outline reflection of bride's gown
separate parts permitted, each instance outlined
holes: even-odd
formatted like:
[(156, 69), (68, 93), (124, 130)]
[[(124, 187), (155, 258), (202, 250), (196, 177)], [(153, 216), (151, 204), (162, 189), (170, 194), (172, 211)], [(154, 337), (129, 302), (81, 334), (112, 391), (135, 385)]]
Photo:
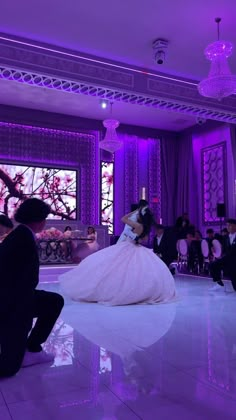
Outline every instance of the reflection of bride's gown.
[(84, 260), (74, 269), (61, 275), (60, 278), (62, 291), (68, 296), (74, 300), (92, 302), (97, 302), (109, 305), (123, 305), (139, 303), (147, 303), (151, 304), (168, 302), (175, 299), (176, 294), (174, 280), (170, 272), (164, 263), (154, 254), (152, 250), (146, 248), (141, 245), (137, 245), (130, 241), (125, 241), (101, 250), (89, 256)]
[(87, 304), (77, 306), (75, 311), (72, 311), (70, 306), (67, 313), (67, 307), (65, 307), (64, 314), (65, 320), (77, 330), (82, 335), (95, 344), (107, 350), (120, 356), (123, 362), (127, 372), (135, 362), (133, 357), (135, 353), (144, 350), (160, 340), (167, 332), (170, 328), (174, 320), (176, 312), (176, 304), (156, 306), (129, 306), (109, 308), (104, 306)]

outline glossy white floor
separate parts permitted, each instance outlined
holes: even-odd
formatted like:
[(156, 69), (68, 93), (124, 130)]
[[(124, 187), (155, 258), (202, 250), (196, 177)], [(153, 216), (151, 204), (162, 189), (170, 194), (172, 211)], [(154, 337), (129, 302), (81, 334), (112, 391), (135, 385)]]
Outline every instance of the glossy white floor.
[[(201, 419), (236, 419), (236, 329), (235, 325), (236, 303), (236, 294), (222, 291), (211, 293), (207, 290), (211, 284), (210, 280), (191, 277), (177, 276), (176, 281), (179, 297), (178, 303), (153, 306), (105, 307), (94, 304), (78, 304), (67, 300), (60, 319), (45, 346), (48, 351), (54, 351), (56, 355), (54, 366), (43, 365), (23, 369), (13, 378), (0, 381), (0, 420), (75, 420), (100, 419), (104, 420), (121, 419)], [(58, 290), (58, 284), (49, 283), (39, 287), (50, 290)], [(47, 280), (47, 273), (42, 277)]]

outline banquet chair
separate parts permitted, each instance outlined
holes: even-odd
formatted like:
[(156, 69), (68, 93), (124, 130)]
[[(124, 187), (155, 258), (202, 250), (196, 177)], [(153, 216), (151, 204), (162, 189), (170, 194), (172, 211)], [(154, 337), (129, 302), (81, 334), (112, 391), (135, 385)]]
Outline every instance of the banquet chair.
[(222, 252), (222, 246), (220, 242), (218, 241), (220, 240), (214, 239), (212, 242), (212, 248), (214, 260), (215, 259), (221, 258)]
[(186, 240), (185, 239), (181, 239), (177, 241), (177, 245), (176, 246), (178, 253), (178, 271), (182, 271), (183, 268), (187, 269), (188, 257), (188, 245)]
[(201, 242), (201, 250), (203, 257), (203, 269), (204, 273), (209, 274), (210, 257), (210, 253), (208, 241), (205, 239), (204, 238)]

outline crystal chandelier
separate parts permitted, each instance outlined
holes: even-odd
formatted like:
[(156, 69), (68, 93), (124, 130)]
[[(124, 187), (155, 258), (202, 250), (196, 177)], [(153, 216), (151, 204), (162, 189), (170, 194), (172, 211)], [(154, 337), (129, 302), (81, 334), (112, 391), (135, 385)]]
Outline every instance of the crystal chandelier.
[(219, 25), (221, 21), (221, 18), (216, 18), (215, 21), (217, 23), (218, 39), (217, 41), (207, 46), (204, 52), (207, 59), (211, 61), (211, 65), (209, 74), (207, 78), (201, 81), (198, 85), (198, 91), (202, 96), (207, 97), (214, 98), (220, 100), (225, 97), (229, 96), (234, 93), (236, 93), (236, 75), (232, 75), (229, 66), (227, 59), (232, 54), (233, 46), (231, 42), (219, 40)]
[(106, 129), (106, 131), (104, 139), (99, 143), (99, 147), (111, 153), (115, 153), (116, 151), (122, 147), (123, 143), (118, 138), (116, 130), (120, 124), (118, 120), (112, 119), (112, 106), (113, 104), (111, 102), (111, 118), (103, 121), (103, 124)]

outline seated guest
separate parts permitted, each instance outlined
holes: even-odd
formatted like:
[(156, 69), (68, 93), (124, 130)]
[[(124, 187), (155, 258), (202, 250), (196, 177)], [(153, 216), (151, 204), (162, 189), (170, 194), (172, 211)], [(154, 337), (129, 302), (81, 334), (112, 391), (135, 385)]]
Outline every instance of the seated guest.
[(183, 215), (178, 217), (176, 221), (175, 226), (177, 234), (178, 239), (185, 239), (187, 234), (190, 223), (188, 213), (184, 212)]
[(186, 236), (186, 240), (189, 246), (190, 246), (191, 242), (195, 239), (195, 232), (194, 232), (188, 231), (190, 232), (187, 232)]
[(4, 240), (6, 236), (10, 233), (14, 226), (13, 225), (12, 221), (4, 214), (0, 214), (0, 243)]
[(89, 253), (92, 253), (98, 251), (99, 247), (99, 245), (97, 241), (97, 233), (94, 227), (93, 226), (89, 226), (87, 230), (87, 238), (90, 239), (87, 244), (91, 252)]
[(227, 229), (228, 228), (223, 228), (221, 231), (221, 235), (222, 237), (230, 235), (229, 234), (229, 233)]
[(202, 241), (202, 235), (200, 231), (198, 230), (196, 230), (195, 233), (195, 240), (200, 241)]
[(199, 272), (199, 270), (202, 270), (203, 266), (203, 257), (201, 249), (201, 245), (202, 237), (200, 230), (196, 230), (194, 235), (190, 233), (187, 235), (187, 239), (189, 236), (188, 244), (189, 242), (188, 259), (188, 269), (192, 272)]
[(210, 262), (213, 258), (213, 241), (215, 238), (215, 233), (213, 229), (212, 228), (208, 228), (206, 231), (206, 238), (205, 238), (208, 243), (209, 249), (209, 256)]
[(208, 228), (206, 231), (206, 239), (210, 246), (210, 243), (211, 245), (214, 238), (215, 240), (215, 233), (213, 229), (212, 228)]
[(87, 230), (87, 237), (90, 241), (79, 242), (73, 250), (72, 256), (73, 260), (73, 262), (77, 263), (82, 262), (80, 261), (86, 258), (86, 257), (95, 252), (99, 250), (99, 245), (97, 241), (97, 232), (96, 232), (94, 227), (93, 226), (89, 226)]
[(71, 238), (72, 234), (72, 228), (70, 226), (66, 226), (63, 233), (63, 236), (67, 239)]
[(224, 248), (226, 243), (227, 245), (227, 240), (229, 233), (227, 229), (228, 228), (223, 228), (220, 232), (220, 234), (216, 234), (214, 238), (219, 240), (221, 244), (223, 249), (222, 253), (224, 253)]
[(66, 226), (63, 233), (64, 241), (62, 241), (60, 242), (60, 246), (63, 252), (63, 255), (65, 259), (69, 258), (71, 253), (71, 247), (73, 247), (73, 243), (69, 245), (68, 242), (68, 240), (70, 240), (72, 236), (72, 229), (70, 226)]
[(66, 232), (71, 232), (72, 230), (73, 229), (69, 226), (66, 226), (64, 230), (64, 234)]
[[(35, 240), (35, 234), (43, 230), (45, 225), (47, 216), (50, 212), (50, 207), (42, 201), (35, 198), (31, 198), (24, 201), (19, 207), (15, 215), (15, 219), (19, 224), (3, 241), (0, 248), (0, 341), (1, 348), (0, 357), (0, 377), (12, 376), (17, 373), (20, 368), (40, 363), (53, 362), (54, 356), (43, 351), (42, 345), (47, 339), (63, 307), (63, 299), (59, 294), (36, 289), (39, 279), (39, 263), (38, 252)], [(33, 318), (37, 318), (35, 325), (32, 330)]]
[(178, 217), (176, 221), (175, 226), (179, 228), (186, 227), (188, 227), (190, 223), (189, 221), (189, 217), (187, 212), (186, 212), (184, 213), (183, 214), (183, 215)]
[(153, 250), (155, 254), (159, 256), (168, 267), (175, 260), (177, 255), (176, 248), (176, 241), (173, 235), (165, 229), (163, 225), (159, 224), (155, 224), (155, 232), (156, 232), (155, 236), (153, 240)]
[(223, 253), (222, 257), (216, 260), (210, 264), (210, 272), (212, 277), (215, 284), (210, 289), (216, 291), (221, 290), (224, 285), (221, 276), (222, 271), (229, 277), (232, 283), (234, 289), (236, 292), (236, 263), (235, 265), (236, 257), (236, 219), (228, 219), (227, 224), (227, 229), (229, 233), (228, 237), (225, 235), (225, 243), (223, 247)]

